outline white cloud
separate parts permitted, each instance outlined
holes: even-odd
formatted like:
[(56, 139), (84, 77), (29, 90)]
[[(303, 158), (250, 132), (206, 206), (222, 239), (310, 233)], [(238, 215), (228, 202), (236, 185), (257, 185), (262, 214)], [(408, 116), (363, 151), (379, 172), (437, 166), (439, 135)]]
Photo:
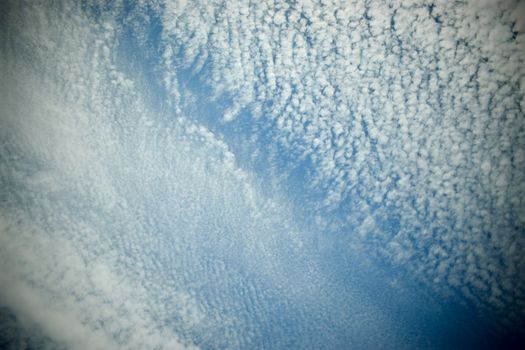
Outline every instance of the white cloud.
[[(177, 69), (191, 68), (191, 62), (179, 62), (177, 45), (167, 46), (163, 59), (167, 71), (163, 80), (170, 89), (172, 111), (164, 112), (147, 99), (148, 80), (132, 73), (134, 60), (119, 55), (119, 39), (124, 29), (106, 13), (93, 24), (76, 6), (60, 9), (37, 4), (12, 10), (7, 17), (11, 35), (7, 41), (13, 51), (2, 52), (4, 78), (0, 86), (2, 144), (0, 178), (7, 187), (1, 212), (0, 243), (1, 279), (0, 303), (57, 343), (73, 348), (173, 349), (200, 346), (245, 348), (268, 346), (265, 327), (282, 327), (292, 318), (296, 326), (292, 335), (275, 331), (269, 347), (289, 344), (291, 335), (295, 344), (309, 344), (310, 336), (330, 339), (348, 334), (336, 331), (352, 324), (350, 331), (354, 344), (400, 344), (403, 337), (391, 317), (352, 291), (343, 291), (336, 302), (330, 298), (337, 290), (312, 260), (311, 236), (295, 225), (291, 208), (276, 194), (262, 192), (251, 173), (238, 167), (229, 146), (204, 126), (183, 116), (189, 92), (179, 91)], [(197, 18), (187, 25), (181, 23), (182, 14), (169, 26), (191, 32)], [(342, 308), (349, 310), (341, 320), (332, 320), (331, 313)], [(195, 43), (184, 58), (191, 61), (201, 49)], [(371, 333), (382, 329), (386, 335), (376, 340)], [(252, 95), (239, 93), (240, 105)], [(35, 17), (42, 17), (49, 26), (41, 26)], [(250, 70), (263, 75), (264, 65)], [(188, 11), (207, 12), (188, 5)], [(264, 59), (272, 60), (271, 51)]]
[[(522, 33), (514, 9), (522, 7), (522, 3), (489, 1), (464, 4), (436, 0), (433, 7), (422, 1), (396, 2), (389, 7), (378, 1), (369, 2), (366, 10), (360, 2), (335, 1), (333, 5), (301, 2), (287, 9), (287, 21), (283, 20), (281, 11), (259, 2), (252, 5), (249, 12), (257, 15), (239, 21), (233, 11), (228, 21), (210, 25), (205, 29), (213, 33), (202, 47), (211, 47), (209, 54), (213, 58), (212, 75), (227, 83), (218, 87), (218, 93), (227, 92), (236, 97), (244, 89), (257, 91), (257, 98), (238, 100), (239, 107), (273, 101), (274, 108), (264, 113), (271, 128), (275, 124), (276, 138), (286, 151), (306, 148), (314, 162), (313, 186), (329, 184), (322, 202), (334, 209), (350, 198), (370, 199), (379, 204), (385, 192), (384, 186), (376, 186), (377, 178), (390, 179), (392, 184), (386, 197), (404, 219), (403, 236), (421, 245), (430, 244), (421, 234), (421, 227), (430, 231), (441, 228), (466, 245), (451, 247), (440, 236), (433, 241), (447, 251), (449, 256), (437, 260), (414, 247), (406, 248), (417, 252), (410, 261), (400, 258), (399, 249), (385, 250), (379, 255), (401, 261), (409, 271), (423, 271), (418, 278), (431, 282), (439, 275), (461, 275), (464, 285), (469, 287), (468, 297), (478, 301), (495, 300), (494, 309), (511, 309), (516, 300), (490, 295), (491, 291), (475, 288), (482, 282), (474, 275), (463, 272), (454, 260), (474, 251), (482, 266), (498, 266), (482, 283), (498, 285), (505, 275), (517, 281), (523, 278), (514, 268), (523, 264), (521, 256), (510, 253), (498, 243), (506, 236), (510, 242), (522, 242), (523, 216), (523, 192), (522, 161), (512, 155), (525, 146), (522, 118), (511, 118), (523, 110), (523, 84), (518, 83), (524, 76)], [(248, 76), (228, 63), (230, 58), (240, 56), (242, 69), (254, 73)], [(310, 123), (307, 131), (292, 126), (299, 116)], [(524, 296), (525, 291), (520, 284), (502, 293)], [(350, 127), (350, 135), (329, 132), (341, 125)], [(350, 160), (333, 159), (333, 144), (337, 154), (354, 154)], [(387, 231), (372, 234), (385, 242), (391, 241)], [(340, 105), (349, 105), (350, 113), (338, 113)], [(166, 37), (174, 35), (171, 28), (165, 28)], [(194, 13), (186, 12), (188, 25)], [(372, 22), (362, 19), (366, 11)], [(365, 224), (359, 231), (370, 232)], [(512, 30), (520, 32), (514, 39)], [(315, 103), (304, 102), (315, 97)], [(497, 157), (507, 162), (494, 162)], [(234, 119), (231, 110), (227, 119)], [(490, 238), (483, 238), (488, 230)]]
[[(255, 240), (256, 224), (275, 225), (262, 219), (268, 215), (279, 220), (287, 215), (264, 207), (248, 172), (237, 168), (234, 153), (212, 133), (182, 116), (189, 103), (180, 71), (190, 68), (208, 75), (214, 103), (226, 94), (234, 102), (216, 118), (234, 125), (240, 112), (248, 108), (257, 112), (254, 133), (271, 130), (271, 147), (312, 159), (312, 172), (304, 186), (322, 197), (309, 207), (321, 227), (350, 227), (356, 232), (347, 239), (379, 259), (388, 258), (430, 285), (438, 280), (440, 290), (463, 290), (462, 297), (502, 314), (508, 311), (510, 321), (523, 317), (522, 310), (510, 311), (525, 294), (520, 249), (523, 245), (525, 167), (523, 124), (525, 73), (522, 25), (518, 17), (524, 3), (487, 1), (458, 4), (436, 0), (432, 9), (423, 1), (394, 2), (390, 8), (381, 2), (337, 1), (323, 5), (315, 1), (277, 6), (265, 1), (242, 6), (234, 2), (169, 1), (155, 9), (162, 21), (162, 78), (177, 120), (174, 124), (150, 112), (148, 102), (142, 100), (138, 86), (148, 85), (119, 71), (116, 42), (123, 29), (103, 16), (106, 26), (93, 25), (75, 6), (65, 6), (66, 19), (55, 9), (34, 4), (13, 7), (8, 17), (12, 47), (2, 46), (2, 135), (17, 157), (1, 165), (2, 177), (25, 191), (30, 212), (24, 214), (15, 195), (8, 198), (9, 215), (32, 220), (37, 227), (61, 227), (61, 233), (43, 229), (64, 238), (69, 228), (78, 240), (66, 259), (107, 257), (94, 264), (60, 265), (56, 289), (74, 288), (71, 277), (82, 275), (77, 287), (88, 288), (96, 295), (83, 297), (96, 306), (109, 298), (110, 307), (80, 325), (76, 320), (81, 309), (71, 305), (47, 310), (60, 323), (65, 320), (80, 327), (74, 338), (58, 340), (68, 342), (93, 336), (105, 342), (111, 330), (128, 329), (128, 347), (160, 346), (169, 333), (180, 346), (191, 333), (224, 322), (233, 334), (238, 324), (223, 315), (210, 315), (210, 310), (184, 290), (186, 267), (200, 268), (191, 259), (200, 252), (185, 252), (191, 231), (204, 235), (202, 240), (227, 251), (240, 242), (259, 242), (242, 248), (246, 257), (257, 256), (256, 263), (233, 256), (271, 279), (276, 269), (276, 231), (268, 227), (266, 240)], [(183, 275), (163, 292), (164, 269), (145, 279), (149, 268), (168, 262)], [(35, 269), (49, 267), (51, 246), (33, 248), (43, 263), (30, 256), (23, 258)], [(182, 226), (176, 236), (164, 241), (141, 234), (148, 230), (173, 231), (172, 218)], [(147, 327), (163, 318), (175, 317), (180, 335)], [(400, 231), (394, 236), (380, 224), (386, 221), (387, 207), (400, 217)], [(109, 257), (112, 243), (132, 256), (119, 263)], [(132, 258), (145, 249), (158, 250), (164, 260)], [(172, 296), (178, 296), (168, 310), (147, 302)], [(217, 225), (225, 230), (252, 232), (233, 238), (208, 229)], [(122, 323), (110, 317), (113, 311), (141, 315)], [(92, 331), (104, 311), (110, 328)], [(109, 230), (128, 238), (114, 241), (97, 234)], [(92, 218), (102, 213), (116, 219), (113, 223)], [(17, 243), (28, 243), (35, 232), (29, 230)], [(148, 285), (134, 285), (134, 274), (141, 275)], [(341, 208), (348, 211), (339, 222), (332, 219)], [(42, 310), (43, 299), (37, 294), (35, 310)], [(74, 221), (82, 211), (87, 227)], [(145, 334), (133, 329), (132, 324), (144, 324)], [(149, 211), (160, 202), (165, 204), (157, 214)], [(64, 193), (75, 194), (67, 201), (56, 200)], [(45, 274), (29, 277), (46, 284)], [(197, 215), (197, 223), (186, 220), (184, 215)], [(205, 244), (189, 248), (215, 251)], [(277, 156), (269, 156), (268, 164), (275, 167)], [(33, 160), (33, 169), (26, 168), (22, 161)], [(112, 298), (109, 291), (119, 290), (119, 297)], [(285, 178), (296, 163), (283, 170)], [(226, 224), (220, 220), (226, 215), (233, 220)], [(88, 209), (86, 203), (95, 203), (97, 210)], [(6, 300), (17, 294), (8, 289)], [(3, 240), (16, 239), (3, 233)]]

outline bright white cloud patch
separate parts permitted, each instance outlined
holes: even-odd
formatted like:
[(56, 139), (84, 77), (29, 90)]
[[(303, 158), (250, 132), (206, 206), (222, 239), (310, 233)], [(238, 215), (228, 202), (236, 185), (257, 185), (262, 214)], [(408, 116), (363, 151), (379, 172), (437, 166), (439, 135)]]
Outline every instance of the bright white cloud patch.
[[(493, 314), (496, 327), (522, 323), (525, 312), (525, 261), (521, 253), (525, 244), (525, 63), (522, 2), (316, 1), (293, 2), (174, 1), (132, 5), (7, 3), (1, 15), (0, 78), (0, 175), (2, 199), (0, 222), (0, 306), (8, 308), (26, 328), (46, 337), (52, 345), (73, 348), (316, 348), (432, 347), (439, 335), (429, 336), (408, 308), (389, 301), (388, 295), (409, 295), (422, 310), (426, 299), (414, 291), (403, 292), (402, 275), (426, 286), (431, 301), (439, 295), (462, 301), (482, 318)], [(382, 264), (400, 272), (391, 277)]]

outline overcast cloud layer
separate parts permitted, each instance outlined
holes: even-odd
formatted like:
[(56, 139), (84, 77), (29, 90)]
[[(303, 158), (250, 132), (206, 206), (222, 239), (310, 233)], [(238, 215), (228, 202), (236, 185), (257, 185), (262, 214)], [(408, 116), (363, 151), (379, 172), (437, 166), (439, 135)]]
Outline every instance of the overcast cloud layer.
[(487, 337), (507, 337), (525, 324), (525, 1), (291, 1), (181, 1), (115, 4), (6, 2), (0, 6), (0, 196), (0, 328), (0, 343), (42, 348), (109, 349), (240, 348), (432, 348), (462, 346), (476, 340), (476, 331), (487, 331)]

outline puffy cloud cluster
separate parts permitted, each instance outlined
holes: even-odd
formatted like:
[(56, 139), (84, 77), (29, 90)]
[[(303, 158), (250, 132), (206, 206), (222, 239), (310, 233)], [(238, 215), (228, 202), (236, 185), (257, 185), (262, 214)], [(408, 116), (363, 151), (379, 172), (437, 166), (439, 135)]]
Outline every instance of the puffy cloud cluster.
[[(399, 267), (445, 295), (454, 295), (485, 315), (496, 315), (499, 324), (523, 323), (525, 306), (525, 233), (525, 68), (524, 3), (516, 1), (301, 1), (172, 1), (130, 6), (117, 3), (107, 10), (94, 5), (2, 3), (0, 61), (1, 138), (0, 304), (15, 313), (29, 329), (36, 328), (59, 345), (68, 347), (133, 348), (219, 347), (340, 346), (370, 347), (404, 345), (402, 326), (350, 287), (341, 287), (322, 267), (312, 233), (297, 225), (285, 200), (269, 199), (254, 183), (250, 169), (240, 169), (228, 142), (184, 114), (201, 101), (186, 90), (188, 76), (202, 78), (214, 94), (206, 102), (225, 110), (217, 119), (224, 130), (250, 115), (249, 148), (279, 148), (280, 152), (261, 152), (273, 168), (267, 172), (292, 177), (296, 167), (309, 170), (303, 185), (313, 196), (304, 205), (322, 233), (345, 233), (337, 244), (350, 255), (365, 252)], [(160, 57), (154, 68), (168, 93), (175, 118), (147, 99), (149, 77), (128, 74), (136, 67), (125, 59), (127, 34), (151, 49), (148, 35), (158, 35)], [(153, 25), (158, 18), (159, 34), (136, 23)], [(270, 135), (258, 144), (258, 134)], [(286, 167), (279, 156), (288, 154)], [(154, 51), (143, 54), (157, 60)]]
[(196, 68), (196, 73), (209, 61), (209, 66), (205, 73), (217, 99), (226, 94), (234, 101), (221, 117), (223, 121), (235, 123), (235, 118), (248, 112), (263, 129), (272, 130), (272, 138), (284, 151), (298, 154), (297, 165), (306, 158), (313, 163), (307, 187), (322, 194), (322, 200), (311, 207), (326, 227), (333, 227), (333, 213), (342, 216), (335, 229), (348, 231), (350, 245), (362, 247), (405, 268), (419, 279), (448, 295), (452, 293), (472, 304), (481, 312), (497, 313), (504, 322), (523, 321), (525, 309), (525, 261), (523, 257), (525, 220), (525, 84), (523, 3), (516, 1), (453, 2), (449, 1), (302, 1), (292, 2), (266, 1), (241, 2), (231, 1), (169, 1), (162, 8), (163, 41), (167, 89), (178, 86), (176, 67)]
[[(250, 172), (239, 168), (226, 142), (203, 126), (183, 115), (181, 98), (189, 98), (178, 90), (178, 71), (167, 64), (181, 53), (165, 44), (163, 80), (172, 95), (174, 116), (148, 100), (148, 78), (127, 73), (135, 68), (132, 58), (122, 56), (126, 49), (126, 24), (119, 15), (127, 9), (118, 2), (112, 10), (64, 2), (49, 4), (10, 2), (2, 4), (0, 43), (0, 137), (0, 196), (0, 299), (1, 315), (13, 314), (35, 343), (34, 333), (45, 338), (45, 347), (85, 348), (170, 349), (201, 346), (207, 348), (357, 347), (403, 347), (416, 330), (397, 321), (395, 313), (381, 310), (354, 286), (341, 286), (337, 280), (328, 278), (318, 261), (311, 233), (295, 223), (292, 211), (284, 199), (270, 197), (260, 191)], [(200, 43), (208, 37), (202, 26), (214, 12), (211, 7), (178, 4), (171, 9), (167, 4), (149, 10), (162, 11), (174, 22), (163, 26), (183, 47), (186, 62), (196, 55), (221, 60), (220, 50), (206, 54)], [(252, 99), (263, 101), (268, 90), (260, 85), (253, 94), (234, 100), (239, 109)], [(265, 44), (265, 62), (259, 69), (264, 72), (272, 60), (272, 45)], [(218, 88), (229, 89), (238, 77), (225, 82), (217, 71)], [(188, 16), (170, 17), (183, 10), (200, 11), (200, 17)], [(146, 7), (137, 9), (136, 17), (148, 22)], [(25, 341), (25, 332), (9, 336), (19, 343)], [(287, 23), (284, 12), (273, 21)], [(267, 79), (277, 84), (277, 71)], [(290, 137), (290, 148), (299, 141)], [(328, 88), (322, 94), (338, 94)], [(218, 24), (217, 37), (225, 28)], [(187, 65), (198, 72), (199, 65)], [(232, 109), (227, 120), (236, 117)]]
[[(129, 168), (133, 163), (127, 142), (136, 128), (145, 129), (144, 109), (131, 81), (117, 71), (111, 53), (114, 43), (115, 28), (107, 21), (101, 28), (84, 17), (79, 8), (68, 4), (45, 6), (41, 4), (8, 3), (4, 19), (2, 39), (1, 131), (2, 135), (1, 161), (2, 199), (0, 240), (1, 244), (0, 303), (13, 311), (27, 329), (37, 329), (52, 341), (52, 347), (83, 348), (157, 348), (161, 346), (179, 348), (186, 344), (177, 335), (160, 326), (149, 306), (152, 286), (145, 285), (133, 275), (144, 272), (143, 261), (119, 256), (118, 235), (139, 230), (133, 209), (126, 208), (130, 201), (123, 198), (121, 179), (111, 172), (123, 170), (118, 165)], [(173, 296), (174, 313), (186, 313), (195, 309), (190, 300), (181, 299)], [(142, 242), (128, 240), (123, 242), (130, 253)]]

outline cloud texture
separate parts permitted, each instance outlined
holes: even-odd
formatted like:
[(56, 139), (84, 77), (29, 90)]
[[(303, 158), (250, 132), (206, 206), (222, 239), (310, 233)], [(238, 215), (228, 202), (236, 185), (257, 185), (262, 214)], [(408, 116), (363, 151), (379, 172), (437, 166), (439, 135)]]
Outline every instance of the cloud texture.
[[(494, 333), (523, 324), (525, 315), (525, 159), (525, 27), (523, 2), (305, 1), (290, 2), (178, 1), (104, 5), (89, 2), (46, 5), (21, 2), (4, 3), (1, 18), (0, 79), (0, 174), (2, 203), (0, 213), (0, 305), (11, 311), (29, 333), (42, 334), (52, 346), (71, 348), (342, 348), (411, 348), (440, 346), (425, 325), (417, 325), (408, 306), (394, 306), (408, 294), (424, 314), (442, 310), (440, 303), (458, 302), (489, 323)], [(420, 286), (421, 292), (406, 292), (412, 284)]]
[[(329, 2), (301, 1), (291, 3), (256, 2), (247, 4), (217, 2), (212, 5), (169, 3), (163, 11), (163, 33), (167, 42), (167, 67), (172, 67), (171, 52), (184, 51), (182, 62), (199, 67), (202, 57), (210, 61), (208, 80), (218, 96), (228, 92), (233, 102), (221, 117), (226, 123), (247, 112), (253, 119), (264, 118), (261, 129), (269, 129), (283, 151), (298, 155), (287, 168), (300, 167), (305, 158), (312, 164), (305, 187), (319, 193), (321, 199), (310, 205), (328, 227), (336, 222), (337, 230), (347, 231), (349, 244), (363, 245), (378, 255), (402, 266), (445, 293), (457, 293), (481, 309), (488, 309), (513, 322), (524, 319), (524, 261), (521, 252), (524, 242), (525, 141), (523, 113), (525, 107), (523, 3), (510, 1), (462, 2), (379, 1)], [(341, 214), (334, 220), (333, 212)]]

